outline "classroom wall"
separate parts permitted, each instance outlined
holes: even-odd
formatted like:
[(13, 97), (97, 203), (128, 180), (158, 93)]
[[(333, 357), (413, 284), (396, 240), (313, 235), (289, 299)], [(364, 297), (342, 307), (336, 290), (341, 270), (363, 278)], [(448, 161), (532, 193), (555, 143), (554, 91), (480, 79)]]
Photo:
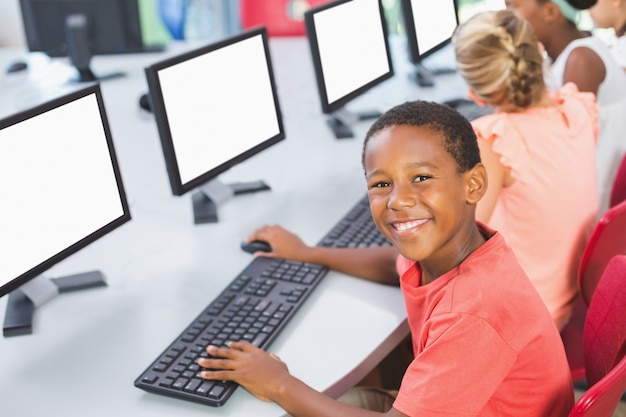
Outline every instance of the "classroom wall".
[[(26, 40), (22, 25), (22, 18), (19, 4), (19, 0), (0, 0), (0, 47), (14, 46), (17, 47), (26, 47)], [(166, 42), (170, 40), (170, 36), (163, 24), (158, 13), (158, 0), (138, 0), (142, 25), (142, 33), (144, 40), (147, 44), (157, 44)], [(229, 0), (232, 9), (231, 13), (237, 13), (236, 0)], [(215, 0), (217, 5), (222, 3)]]
[(12, 46), (25, 47), (26, 43), (25, 37), (22, 26), (22, 18), (18, 0), (0, 0), (0, 47)]

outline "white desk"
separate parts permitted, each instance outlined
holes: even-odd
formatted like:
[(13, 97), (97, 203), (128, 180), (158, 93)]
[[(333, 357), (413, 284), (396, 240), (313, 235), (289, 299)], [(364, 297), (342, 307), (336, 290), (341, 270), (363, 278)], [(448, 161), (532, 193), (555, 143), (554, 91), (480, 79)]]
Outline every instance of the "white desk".
[[(32, 335), (0, 339), (0, 414), (7, 417), (58, 416), (224, 416), (251, 417), (280, 416), (285, 413), (276, 405), (258, 401), (240, 387), (224, 407), (214, 408), (144, 392), (134, 387), (132, 382), (249, 261), (251, 256), (239, 250), (239, 242), (255, 228), (265, 224), (279, 223), (301, 235), (306, 242), (314, 245), (365, 192), (360, 163), (361, 141), (370, 123), (365, 121), (355, 127), (356, 139), (335, 140), (321, 114), (307, 45), (304, 39), (272, 39), (271, 48), (287, 139), (224, 174), (224, 180), (242, 181), (263, 178), (273, 191), (237, 197), (219, 207), (220, 223), (193, 226), (190, 196), (175, 197), (170, 192), (156, 127), (152, 116), (139, 109), (138, 98), (146, 89), (143, 66), (163, 58), (159, 55), (95, 57), (92, 67), (97, 74), (124, 68), (129, 76), (104, 82), (102, 89), (133, 219), (127, 224), (53, 268), (49, 274), (55, 276), (92, 269), (103, 270), (109, 287), (61, 295), (37, 310)], [(315, 388), (337, 397), (360, 379), (408, 333), (403, 301), (398, 288), (383, 286), (332, 272), (328, 275), (269, 350), (278, 354), (288, 365), (292, 373)], [(406, 76), (409, 68), (399, 47), (395, 77), (354, 102), (353, 107), (375, 105), (382, 110), (403, 101), (418, 98), (440, 100), (464, 94), (463, 84), (455, 74), (438, 77), (436, 89), (420, 89)], [(31, 67), (32, 73), (3, 78), (0, 87), (0, 116), (68, 89), (57, 81), (68, 74), (63, 60)], [(23, 52), (13, 50), (0, 51), (0, 69)], [(0, 311), (4, 311), (7, 296), (0, 299)]]

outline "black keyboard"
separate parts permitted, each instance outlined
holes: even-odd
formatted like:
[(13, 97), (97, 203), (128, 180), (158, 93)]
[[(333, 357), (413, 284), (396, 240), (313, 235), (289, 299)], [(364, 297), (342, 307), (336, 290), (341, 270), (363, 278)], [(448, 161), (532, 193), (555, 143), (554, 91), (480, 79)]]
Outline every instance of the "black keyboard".
[(201, 369), (196, 362), (198, 358), (208, 356), (205, 350), (207, 345), (224, 346), (226, 342), (246, 340), (263, 349), (269, 346), (327, 272), (326, 268), (319, 265), (276, 258), (256, 257), (229, 285), (174, 341), (134, 382), (135, 386), (149, 392), (169, 396), (213, 406), (222, 406), (237, 387), (237, 383), (226, 381), (207, 381), (196, 376)]
[(391, 244), (380, 231), (376, 227), (371, 216), (367, 194), (356, 203), (332, 229), (319, 241), (318, 246), (341, 248), (352, 248), (376, 246), (391, 246)]
[[(228, 381), (207, 381), (196, 376), (201, 369), (197, 363), (198, 358), (208, 356), (205, 349), (207, 345), (224, 346), (227, 341), (246, 340), (263, 349), (267, 349), (329, 270), (320, 265), (276, 258), (256, 257), (251, 262), (158, 357), (134, 382), (135, 386), (146, 391), (212, 406), (222, 406), (239, 385)], [(376, 228), (371, 217), (368, 200), (366, 195), (354, 205), (320, 242), (318, 246), (341, 247), (388, 246), (389, 242)]]

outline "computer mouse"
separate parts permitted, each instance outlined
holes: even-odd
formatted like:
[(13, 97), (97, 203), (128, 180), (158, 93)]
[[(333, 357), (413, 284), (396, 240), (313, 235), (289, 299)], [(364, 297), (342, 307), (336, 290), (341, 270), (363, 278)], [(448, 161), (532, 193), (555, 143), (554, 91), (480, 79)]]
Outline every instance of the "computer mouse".
[(253, 254), (259, 251), (264, 252), (271, 252), (272, 248), (266, 241), (256, 240), (250, 242), (242, 242), (240, 246), (243, 251)]
[(28, 68), (28, 64), (26, 62), (22, 61), (15, 61), (8, 66), (6, 70), (7, 73), (15, 73), (26, 70)]
[(149, 94), (145, 93), (140, 96), (139, 103), (140, 108), (148, 112), (152, 112), (152, 108), (151, 101)]

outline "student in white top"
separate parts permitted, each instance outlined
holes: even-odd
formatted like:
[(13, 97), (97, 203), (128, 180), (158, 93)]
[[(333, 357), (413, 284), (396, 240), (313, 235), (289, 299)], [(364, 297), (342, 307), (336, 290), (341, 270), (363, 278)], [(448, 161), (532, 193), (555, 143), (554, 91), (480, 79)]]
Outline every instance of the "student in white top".
[(600, 136), (596, 150), (600, 196), (600, 217), (608, 207), (610, 193), (618, 166), (626, 150), (626, 74), (613, 58), (609, 49), (600, 39), (578, 29), (575, 22), (579, 10), (589, 9), (597, 0), (507, 0), (507, 6), (530, 23), (538, 39), (542, 43), (551, 62), (547, 85), (554, 89), (568, 82), (574, 82), (580, 90), (595, 93), (600, 113)]

